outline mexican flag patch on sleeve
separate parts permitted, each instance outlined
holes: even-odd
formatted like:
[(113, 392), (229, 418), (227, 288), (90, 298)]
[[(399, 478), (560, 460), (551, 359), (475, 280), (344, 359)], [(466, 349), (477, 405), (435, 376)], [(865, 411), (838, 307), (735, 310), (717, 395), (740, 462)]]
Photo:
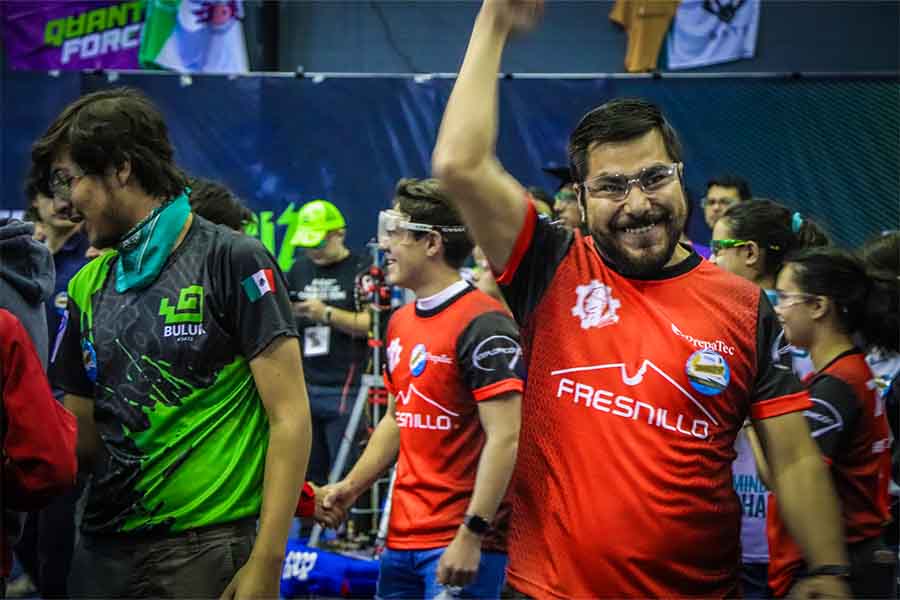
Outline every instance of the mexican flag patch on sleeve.
[(254, 302), (258, 300), (267, 293), (274, 293), (276, 288), (274, 275), (272, 269), (265, 268), (258, 271), (242, 281), (242, 286), (250, 301)]

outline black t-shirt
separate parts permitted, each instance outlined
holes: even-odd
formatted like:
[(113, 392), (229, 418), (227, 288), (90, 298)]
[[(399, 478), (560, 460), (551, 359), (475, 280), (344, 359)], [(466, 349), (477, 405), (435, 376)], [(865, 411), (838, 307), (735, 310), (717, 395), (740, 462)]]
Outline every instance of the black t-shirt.
[[(300, 334), (304, 360), (304, 373), (308, 384), (333, 387), (342, 387), (347, 384), (358, 385), (367, 354), (367, 340), (365, 336), (354, 337), (332, 325), (317, 323), (305, 318), (297, 318), (296, 323)], [(298, 293), (301, 300), (317, 299), (334, 308), (358, 313), (363, 308), (357, 300), (356, 287), (356, 277), (370, 266), (372, 260), (367, 256), (350, 253), (344, 260), (328, 265), (317, 265), (305, 256), (296, 261), (287, 276), (290, 290)]]
[(146, 288), (118, 293), (115, 289), (116, 252), (107, 253), (84, 266), (69, 282), (68, 301), (50, 370), (52, 382), (66, 392), (94, 399), (94, 420), (102, 442), (84, 514), (83, 530), (95, 533), (162, 531), (175, 532), (259, 515), (269, 423), (250, 369), (250, 361), (280, 336), (296, 336), (285, 281), (273, 257), (256, 240), (196, 217), (183, 242), (170, 256), (156, 280)]

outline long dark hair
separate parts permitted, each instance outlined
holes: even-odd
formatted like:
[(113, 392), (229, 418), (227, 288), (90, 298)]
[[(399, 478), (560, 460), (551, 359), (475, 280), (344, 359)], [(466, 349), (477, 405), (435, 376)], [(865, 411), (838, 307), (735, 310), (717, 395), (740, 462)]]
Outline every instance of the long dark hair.
[(738, 203), (730, 207), (723, 215), (734, 239), (753, 241), (765, 250), (762, 276), (776, 276), (786, 257), (802, 249), (828, 245), (829, 240), (826, 234), (810, 219), (773, 200), (765, 199), (757, 199)]
[(900, 303), (900, 288), (895, 274), (890, 280), (867, 270), (864, 262), (852, 253), (833, 247), (823, 247), (804, 250), (789, 256), (785, 263), (794, 267), (795, 279), (803, 292), (828, 297), (835, 305), (839, 323), (844, 333), (861, 335), (867, 348), (876, 348), (889, 351), (900, 351), (900, 319), (897, 314)]

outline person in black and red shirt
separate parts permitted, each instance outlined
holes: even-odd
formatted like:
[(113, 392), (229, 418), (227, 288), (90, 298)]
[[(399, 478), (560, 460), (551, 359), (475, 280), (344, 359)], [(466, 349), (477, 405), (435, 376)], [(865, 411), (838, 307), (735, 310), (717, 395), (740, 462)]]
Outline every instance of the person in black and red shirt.
[[(521, 445), (513, 482), (508, 578), (515, 590), (539, 598), (604, 597), (724, 597), (738, 594), (740, 505), (731, 485), (735, 437), (746, 417), (751, 416), (775, 468), (775, 489), (784, 499), (784, 510), (813, 567), (847, 566), (836, 496), (801, 412), (810, 399), (790, 370), (776, 360), (781, 329), (761, 288), (720, 269), (678, 243), (686, 218), (682, 155), (677, 135), (656, 106), (641, 100), (614, 100), (586, 114), (570, 138), (571, 171), (589, 235), (567, 231), (538, 218), (524, 188), (502, 168), (495, 154), (498, 73), (502, 51), (509, 34), (534, 25), (543, 3), (486, 0), (476, 21), (464, 63), (448, 103), (433, 156), (433, 167), (495, 271), (522, 333), (528, 384), (523, 400)], [(846, 595), (841, 578), (823, 575), (807, 582), (799, 595)]]
[[(786, 336), (792, 344), (809, 350), (816, 371), (808, 384), (813, 405), (806, 413), (812, 434), (830, 467), (841, 500), (844, 527), (851, 569), (847, 572), (854, 598), (896, 598), (896, 558), (883, 543), (882, 534), (890, 519), (888, 507), (888, 488), (891, 464), (890, 451), (891, 440), (885, 407), (863, 353), (854, 343), (854, 335), (859, 334), (866, 344), (886, 350), (900, 351), (897, 330), (898, 289), (896, 281), (877, 282), (869, 278), (861, 262), (847, 252), (833, 248), (818, 248), (804, 251), (789, 259), (777, 280), (778, 303), (775, 310), (783, 322)], [(769, 583), (776, 597), (784, 595), (809, 570), (771, 503), (768, 515), (770, 554)]]
[(413, 290), (418, 298), (392, 315), (386, 335), (388, 364), (384, 379), (391, 396), (388, 413), (379, 423), (362, 457), (344, 480), (324, 489), (326, 506), (349, 506), (399, 456), (392, 498), (387, 547), (381, 558), (377, 597), (382, 598), (433, 598), (445, 592), (480, 598), (498, 598), (504, 580), (507, 504), (502, 502), (516, 459), (523, 381), (517, 371), (522, 362), (517, 329), (505, 307), (460, 278), (459, 268), (474, 247), (437, 180), (401, 180), (396, 188), (395, 209), (380, 213), (378, 242), (387, 249), (386, 272), (389, 283)]

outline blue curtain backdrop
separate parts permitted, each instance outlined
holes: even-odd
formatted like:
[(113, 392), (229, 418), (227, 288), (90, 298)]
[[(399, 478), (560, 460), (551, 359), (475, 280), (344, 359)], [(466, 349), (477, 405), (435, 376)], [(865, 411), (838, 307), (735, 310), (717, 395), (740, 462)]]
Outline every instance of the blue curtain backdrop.
[[(290, 77), (194, 77), (188, 86), (176, 75), (121, 75), (111, 84), (104, 75), (6, 72), (2, 86), (2, 173), (0, 209), (21, 209), (25, 205), (21, 190), (30, 145), (64, 106), (80, 94), (111, 86), (126, 85), (141, 88), (160, 106), (168, 122), (180, 165), (188, 172), (220, 180), (236, 191), (261, 218), (256, 233), (287, 267), (294, 253), (283, 241), (291, 229), (293, 209), (317, 197), (331, 200), (346, 213), (350, 245), (361, 247), (374, 233), (377, 211), (388, 204), (397, 178), (427, 176), (438, 126), (453, 81), (445, 79), (370, 78), (298, 79)], [(742, 174), (752, 183), (754, 195), (782, 199), (805, 214), (819, 219), (842, 245), (855, 246), (877, 231), (898, 227), (900, 116), (898, 80), (858, 79), (693, 78), (689, 79), (515, 79), (501, 80), (501, 122), (498, 153), (506, 168), (523, 183), (555, 190), (557, 182), (540, 169), (549, 163), (565, 163), (567, 135), (586, 111), (615, 96), (642, 96), (660, 103), (681, 135), (686, 149), (686, 180), (695, 202), (703, 194), (707, 178), (727, 171)], [(688, 230), (698, 242), (709, 238), (698, 209)]]

